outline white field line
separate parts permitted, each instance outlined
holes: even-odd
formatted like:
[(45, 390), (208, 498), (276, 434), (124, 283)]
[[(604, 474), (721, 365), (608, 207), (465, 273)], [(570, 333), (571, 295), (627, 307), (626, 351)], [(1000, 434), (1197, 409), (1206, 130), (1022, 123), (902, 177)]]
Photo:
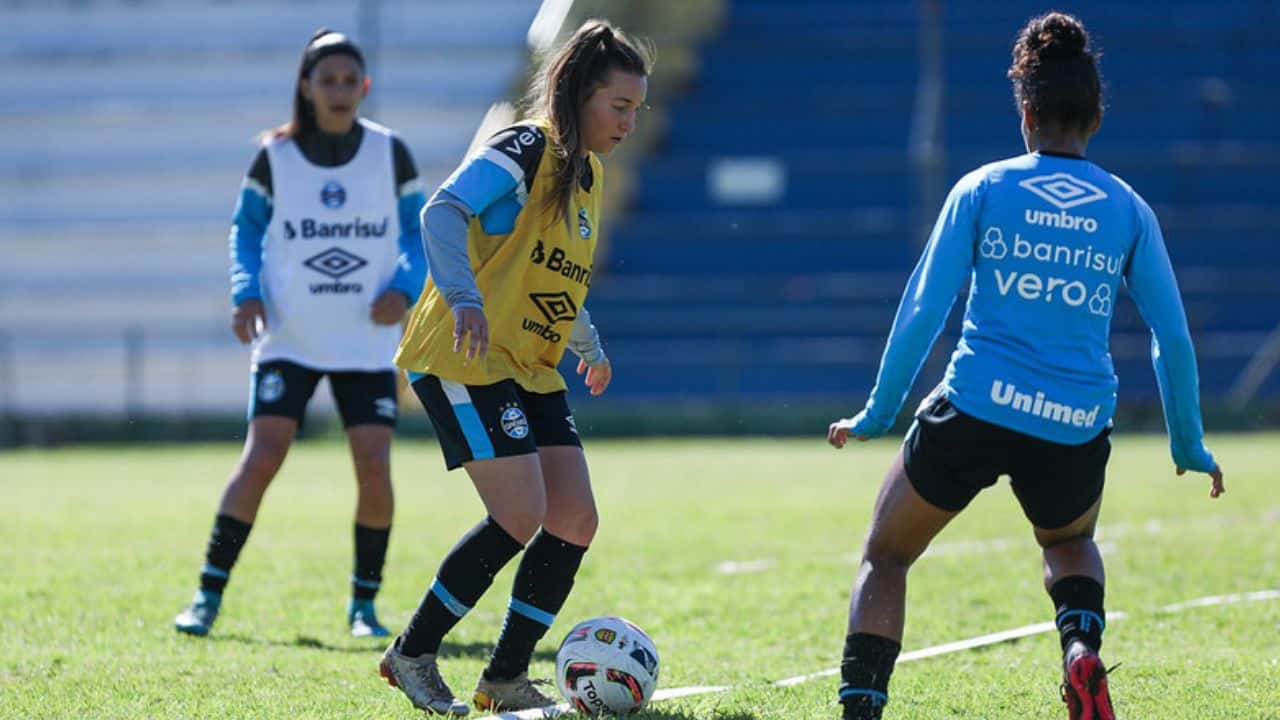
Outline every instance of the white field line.
[[(991, 645), (1054, 631), (1057, 627), (1051, 622), (1044, 622), (907, 652), (899, 656), (898, 663), (909, 662)], [(1157, 612), (1178, 612), (1193, 609), (1244, 602), (1256, 602), (1280, 599), (1280, 589), (1204, 597), (1157, 608)], [(566, 703), (552, 706), (490, 716), (504, 720), (540, 720), (562, 716), (572, 710)], [(734, 686), (690, 686), (656, 691), (653, 702), (682, 697), (717, 693), (733, 690)], [(777, 687), (790, 687), (816, 679), (837, 675), (839, 667), (784, 679), (771, 683)], [(1122, 611), (1107, 612), (1108, 621), (1122, 620), (1130, 615)]]
[(1205, 597), (1190, 601), (1165, 606), (1159, 609), (1163, 612), (1176, 612), (1194, 608), (1199, 608), (1243, 602), (1253, 602), (1280, 599), (1280, 590), (1267, 590), (1254, 592)]
[[(1056, 630), (1054, 622), (1043, 622), (905, 653), (899, 655), (898, 664), (995, 644)], [(1280, 590), (1266, 590), (1253, 592), (1204, 597), (1158, 608), (1157, 612), (1178, 612), (1191, 609), (1245, 602), (1255, 602), (1280, 599)], [(780, 687), (796, 685), (814, 679), (836, 675), (839, 671), (839, 667), (777, 681), (773, 684)], [(1108, 622), (1125, 619), (1130, 615), (1123, 611), (1113, 611), (1106, 614)]]
[(761, 572), (772, 568), (775, 564), (775, 560), (771, 559), (758, 559), (760, 560), (740, 561), (725, 561), (717, 564), (715, 567), (717, 573), (729, 575), (740, 574), (749, 574)]
[[(1057, 626), (1052, 622), (1043, 622), (1012, 629), (908, 652), (900, 655), (897, 662), (904, 663), (1000, 643), (1053, 631)], [(776, 681), (774, 685), (780, 687), (787, 687), (800, 684), (811, 680), (840, 674), (838, 667)], [(1120, 611), (1106, 614), (1108, 621), (1125, 618), (1125, 613)]]

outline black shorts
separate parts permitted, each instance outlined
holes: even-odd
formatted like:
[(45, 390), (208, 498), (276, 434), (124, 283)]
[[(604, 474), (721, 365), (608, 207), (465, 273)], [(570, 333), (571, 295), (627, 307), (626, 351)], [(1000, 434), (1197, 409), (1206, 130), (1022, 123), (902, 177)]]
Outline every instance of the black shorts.
[(953, 513), (964, 509), (981, 490), (994, 484), (1000, 475), (1010, 475), (1012, 488), (1027, 518), (1039, 529), (1063, 528), (1083, 514), (1101, 497), (1110, 450), (1109, 427), (1081, 446), (1055, 443), (977, 419), (958, 410), (942, 395), (924, 404), (906, 436), (903, 449), (906, 472), (913, 487), (928, 503)]
[(320, 371), (285, 360), (275, 360), (260, 363), (252, 375), (248, 417), (270, 416), (289, 417), (302, 424), (306, 408), (321, 378), (328, 376), (330, 389), (345, 428), (365, 424), (396, 425), (398, 407), (397, 400), (396, 373), (392, 370), (380, 371)]
[(437, 435), (448, 469), (452, 470), (470, 461), (535, 453), (539, 447), (562, 446), (582, 446), (564, 391), (542, 394), (527, 391), (510, 379), (489, 385), (464, 385), (431, 375), (415, 376), (412, 386), (425, 408)]

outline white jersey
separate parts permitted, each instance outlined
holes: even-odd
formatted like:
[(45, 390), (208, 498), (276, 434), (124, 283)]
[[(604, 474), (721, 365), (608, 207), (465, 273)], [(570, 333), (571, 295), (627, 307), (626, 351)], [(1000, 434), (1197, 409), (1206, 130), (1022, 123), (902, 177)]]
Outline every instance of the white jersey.
[(370, 316), (372, 304), (389, 285), (396, 271), (401, 230), (397, 206), (391, 131), (360, 118), (364, 131), (356, 154), (345, 166), (321, 167), (308, 162), (292, 139), (276, 139), (266, 145), (274, 187), (273, 209), (264, 242), (261, 284), (268, 328), (254, 347), (253, 365), (270, 360), (289, 360), (316, 370), (393, 370), (392, 360), (401, 335), (401, 325), (375, 325)]

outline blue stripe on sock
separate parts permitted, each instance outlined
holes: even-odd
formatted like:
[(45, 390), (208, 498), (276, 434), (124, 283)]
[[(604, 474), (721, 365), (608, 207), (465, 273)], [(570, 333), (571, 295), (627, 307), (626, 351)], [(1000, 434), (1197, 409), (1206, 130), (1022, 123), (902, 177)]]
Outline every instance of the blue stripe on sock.
[(855, 688), (844, 688), (839, 691), (839, 696), (841, 700), (847, 699), (851, 697), (864, 696), (871, 698), (874, 705), (878, 707), (887, 704), (887, 694), (875, 690)]
[(217, 567), (210, 564), (205, 564), (201, 570), (201, 574), (223, 579), (229, 579), (229, 571)]
[(369, 589), (379, 589), (381, 584), (379, 581), (362, 580), (352, 575), (351, 582), (357, 586)]
[(1080, 630), (1085, 633), (1090, 631), (1089, 625), (1091, 620), (1097, 622), (1098, 626), (1098, 632), (1105, 631), (1105, 622), (1099, 614), (1086, 610), (1067, 610), (1057, 616), (1056, 624), (1060, 631), (1064, 621), (1068, 618), (1076, 615), (1080, 616)]
[(509, 610), (522, 615), (549, 628), (553, 623), (555, 619), (555, 615), (542, 610), (522, 601), (512, 597), (509, 603)]
[(467, 403), (452, 406), (461, 428), (472, 453), (472, 459), (476, 460), (491, 459), (495, 457), (495, 451), (482, 422), (473, 404)]
[(430, 588), (430, 593), (434, 594), (448, 610), (456, 616), (460, 618), (467, 614), (471, 608), (462, 603), (450, 593), (436, 577)]

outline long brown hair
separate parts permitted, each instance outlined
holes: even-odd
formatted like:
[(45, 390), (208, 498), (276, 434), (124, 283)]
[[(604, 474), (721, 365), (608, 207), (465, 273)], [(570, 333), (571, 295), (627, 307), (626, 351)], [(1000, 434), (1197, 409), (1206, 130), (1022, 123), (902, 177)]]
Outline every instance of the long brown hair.
[(585, 22), (561, 47), (547, 58), (531, 87), (526, 104), (533, 115), (547, 118), (549, 122), (549, 150), (562, 161), (555, 174), (553, 187), (548, 196), (547, 209), (554, 209), (554, 217), (569, 220), (571, 200), (586, 168), (580, 124), (580, 113), (584, 104), (596, 90), (605, 85), (612, 69), (647, 77), (652, 63), (652, 51), (649, 46), (638, 44), (606, 21), (593, 19)]
[(1090, 47), (1090, 38), (1082, 23), (1073, 16), (1058, 12), (1051, 12), (1031, 19), (1021, 31), (1014, 45), (1012, 63), (1007, 75), (1012, 81), (1016, 105), (1028, 107), (1039, 124), (1067, 132), (1088, 132), (1095, 126), (1103, 110), (1103, 86), (1097, 66), (1099, 54)]
[(362, 52), (346, 35), (321, 27), (311, 37), (303, 50), (296, 77), (292, 116), (291, 120), (275, 128), (264, 131), (263, 136), (269, 138), (290, 138), (312, 133), (317, 130), (314, 107), (303, 95), (301, 87), (302, 80), (308, 77), (318, 62), (325, 57), (336, 54), (345, 54), (354, 58), (360, 66), (362, 74), (365, 69), (365, 62)]

